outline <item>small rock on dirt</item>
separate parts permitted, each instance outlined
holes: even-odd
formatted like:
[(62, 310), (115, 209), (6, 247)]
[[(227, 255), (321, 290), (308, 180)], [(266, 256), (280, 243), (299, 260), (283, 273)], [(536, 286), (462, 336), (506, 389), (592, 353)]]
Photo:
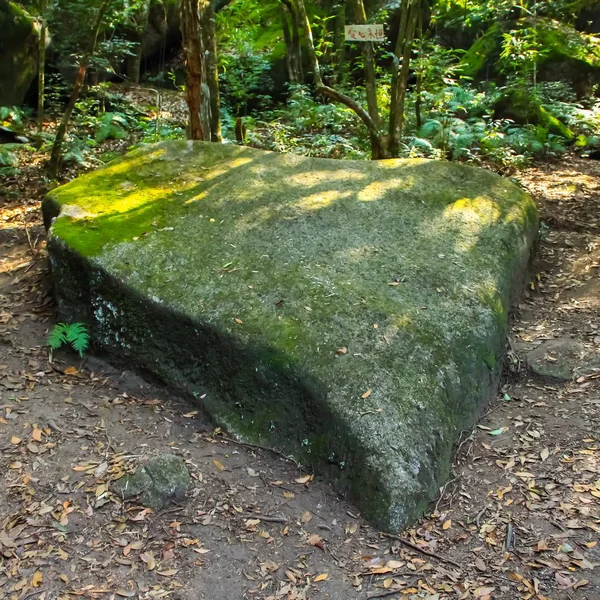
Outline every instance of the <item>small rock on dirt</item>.
[(139, 467), (135, 473), (125, 476), (113, 484), (113, 492), (126, 499), (138, 496), (144, 505), (154, 509), (158, 509), (166, 505), (169, 501), (182, 498), (190, 485), (191, 477), (183, 459), (174, 455), (164, 454), (151, 459), (143, 466)]
[(600, 356), (587, 349), (585, 345), (580, 341), (569, 338), (558, 338), (543, 342), (535, 349), (526, 354), (527, 363), (532, 372), (538, 376), (551, 378), (561, 381), (570, 381), (576, 375), (583, 375), (595, 368), (600, 368)]

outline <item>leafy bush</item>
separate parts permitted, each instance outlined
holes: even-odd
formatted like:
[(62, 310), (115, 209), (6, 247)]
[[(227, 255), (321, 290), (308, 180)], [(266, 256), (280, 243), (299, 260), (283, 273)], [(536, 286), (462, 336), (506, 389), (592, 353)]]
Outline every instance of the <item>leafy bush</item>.
[(248, 142), (255, 147), (310, 156), (334, 158), (369, 158), (368, 141), (364, 136), (362, 125), (353, 111), (341, 105), (332, 103), (315, 102), (309, 89), (304, 86), (292, 86), (286, 106), (270, 111), (262, 111), (260, 120), (254, 119), (245, 120), (248, 130)]
[(14, 167), (18, 166), (19, 161), (17, 155), (15, 151), (21, 148), (21, 144), (0, 144), (0, 167)]
[(99, 121), (94, 138), (98, 143), (110, 139), (123, 139), (127, 137), (129, 128), (131, 130), (131, 125), (126, 115), (118, 112), (107, 112), (99, 118)]

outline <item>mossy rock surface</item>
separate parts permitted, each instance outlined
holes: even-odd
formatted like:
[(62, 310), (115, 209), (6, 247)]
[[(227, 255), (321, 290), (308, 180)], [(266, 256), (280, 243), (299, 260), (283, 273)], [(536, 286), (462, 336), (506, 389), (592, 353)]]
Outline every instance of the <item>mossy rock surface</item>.
[(228, 145), (168, 141), (134, 151), (123, 158), (51, 192), (42, 205), (50, 231), (49, 249), (62, 319), (88, 323), (96, 349), (152, 373), (195, 399), (219, 424), (244, 439), (278, 447), (313, 465), (359, 505), (367, 518), (386, 530), (397, 530), (422, 512), (448, 474), (452, 448), (461, 429), (470, 426), (494, 389), (502, 361), (510, 300), (524, 274), (538, 225), (535, 204), (519, 187), (490, 172), (462, 165), (424, 160), (342, 161), (285, 155)]
[(125, 499), (138, 497), (144, 505), (154, 509), (160, 509), (171, 501), (183, 498), (191, 482), (191, 477), (183, 459), (174, 455), (164, 454), (151, 459), (144, 465), (138, 468), (134, 473), (126, 475), (113, 484), (113, 491)]

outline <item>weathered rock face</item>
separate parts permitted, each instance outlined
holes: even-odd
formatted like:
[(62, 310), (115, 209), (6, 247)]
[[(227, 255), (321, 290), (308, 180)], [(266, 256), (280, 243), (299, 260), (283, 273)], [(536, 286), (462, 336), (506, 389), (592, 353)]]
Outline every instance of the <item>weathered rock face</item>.
[(34, 19), (21, 7), (15, 3), (4, 0), (0, 0), (0, 106), (9, 106), (22, 104), (26, 94), (37, 72), (37, 60), (39, 32)]
[(526, 265), (538, 225), (534, 202), (515, 185), (489, 172), (462, 165), (422, 160), (342, 161), (283, 155), (229, 145), (170, 142), (136, 150), (122, 159), (53, 191), (44, 202), (45, 219), (50, 228), (49, 249), (62, 319), (87, 322), (96, 348), (156, 375), (198, 401), (216, 422), (243, 438), (283, 448), (323, 472), (361, 507), (366, 517), (384, 529), (395, 530), (420, 514), (448, 472), (452, 448), (460, 429), (469, 425), (493, 390), (504, 350), (509, 300)]

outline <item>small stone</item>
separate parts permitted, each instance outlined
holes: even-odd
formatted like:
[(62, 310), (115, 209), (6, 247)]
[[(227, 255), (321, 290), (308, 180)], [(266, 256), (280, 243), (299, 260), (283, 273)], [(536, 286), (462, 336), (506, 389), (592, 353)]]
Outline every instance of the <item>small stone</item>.
[(575, 374), (582, 375), (600, 366), (600, 356), (587, 349), (585, 345), (580, 341), (569, 338), (559, 338), (542, 342), (537, 348), (526, 354), (527, 363), (532, 372), (541, 377), (546, 377), (562, 381), (571, 381)]
[(144, 505), (154, 509), (158, 509), (166, 505), (169, 501), (182, 498), (187, 490), (192, 479), (183, 459), (175, 455), (164, 454), (151, 459), (145, 465), (138, 468), (134, 474), (127, 475), (113, 484), (113, 492), (126, 499), (138, 496)]

